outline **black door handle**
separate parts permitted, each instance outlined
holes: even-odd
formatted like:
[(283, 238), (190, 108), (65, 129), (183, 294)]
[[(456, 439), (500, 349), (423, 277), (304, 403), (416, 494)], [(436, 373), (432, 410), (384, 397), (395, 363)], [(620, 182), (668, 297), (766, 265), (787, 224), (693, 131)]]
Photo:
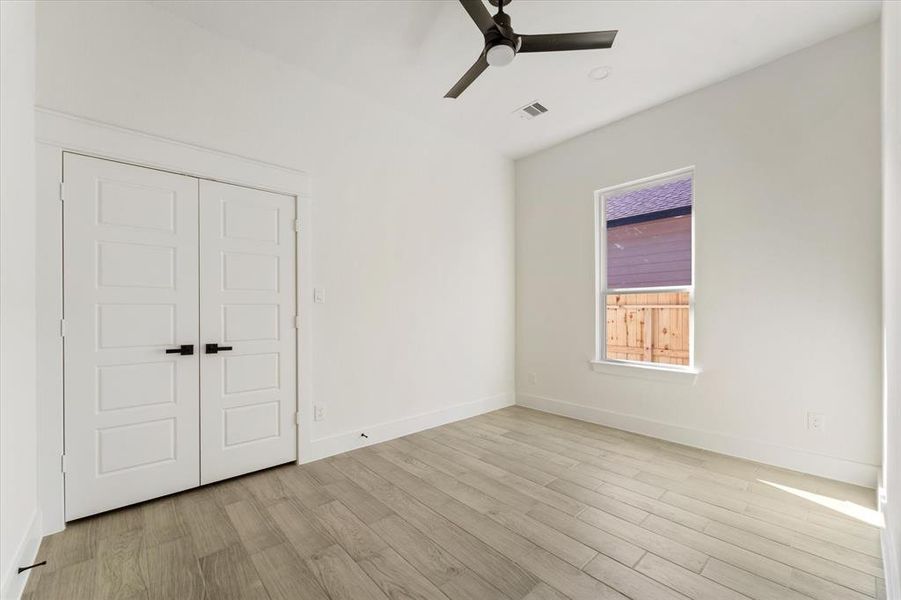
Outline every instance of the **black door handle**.
[(165, 350), (165, 353), (169, 354), (192, 355), (194, 354), (194, 348), (193, 344), (184, 344), (177, 348), (170, 348)]
[(221, 351), (229, 351), (233, 350), (233, 346), (221, 346), (216, 343), (209, 343), (205, 345), (205, 350), (207, 354), (215, 354)]

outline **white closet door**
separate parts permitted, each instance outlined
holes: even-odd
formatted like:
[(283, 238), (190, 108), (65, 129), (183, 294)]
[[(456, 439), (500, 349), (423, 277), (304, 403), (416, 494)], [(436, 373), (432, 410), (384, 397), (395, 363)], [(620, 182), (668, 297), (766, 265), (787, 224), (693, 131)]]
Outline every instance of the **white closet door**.
[[(201, 483), (207, 483), (296, 459), (296, 331), (294, 326), (295, 308), (295, 203), (292, 197), (208, 181), (200, 181), (201, 340), (204, 345), (201, 361)], [(219, 345), (220, 350), (214, 351), (208, 345)]]
[[(199, 485), (198, 404), (198, 180), (189, 177), (66, 153), (64, 160), (65, 197), (64, 206), (65, 380), (66, 516), (69, 520)], [(194, 344), (193, 356), (165, 352), (184, 344)]]

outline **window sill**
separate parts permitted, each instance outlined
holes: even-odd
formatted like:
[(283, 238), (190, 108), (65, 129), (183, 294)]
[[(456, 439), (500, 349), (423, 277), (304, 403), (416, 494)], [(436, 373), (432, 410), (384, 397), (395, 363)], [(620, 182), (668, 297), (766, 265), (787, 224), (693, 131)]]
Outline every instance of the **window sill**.
[(697, 368), (656, 366), (615, 361), (603, 360), (592, 360), (590, 363), (591, 369), (595, 372), (603, 374), (652, 380), (674, 382), (685, 384), (694, 384), (698, 375), (701, 371)]

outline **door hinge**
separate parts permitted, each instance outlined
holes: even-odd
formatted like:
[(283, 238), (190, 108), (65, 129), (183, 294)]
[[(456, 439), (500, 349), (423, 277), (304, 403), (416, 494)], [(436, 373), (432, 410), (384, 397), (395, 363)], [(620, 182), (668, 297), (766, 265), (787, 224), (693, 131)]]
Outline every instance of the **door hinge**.
[(59, 198), (61, 202), (65, 200), (65, 185), (63, 181), (59, 182)]
[(66, 454), (62, 454), (61, 457), (61, 472), (66, 474), (67, 470), (67, 458)]
[(300, 412), (296, 412), (295, 415), (295, 423), (296, 425), (300, 425), (301, 423), (301, 414)]
[(60, 319), (60, 337), (65, 337), (66, 331), (65, 322), (66, 324), (65, 319)]
[(301, 321), (300, 316), (295, 316), (294, 319), (294, 325), (295, 329), (299, 329), (301, 326)]
[(301, 231), (301, 223), (300, 219), (296, 219), (294, 222), (294, 230), (297, 232)]

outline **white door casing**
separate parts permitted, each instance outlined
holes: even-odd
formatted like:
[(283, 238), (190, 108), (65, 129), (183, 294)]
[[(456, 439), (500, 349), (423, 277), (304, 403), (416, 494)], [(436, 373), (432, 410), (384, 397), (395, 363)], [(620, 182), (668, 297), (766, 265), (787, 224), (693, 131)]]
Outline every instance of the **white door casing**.
[[(69, 520), (199, 485), (198, 409), (199, 366), (198, 341), (198, 179), (67, 153), (64, 157), (65, 200), (64, 207), (64, 308), (66, 516)], [(193, 343), (194, 355), (167, 354), (165, 350)]]
[(145, 166), (149, 168), (277, 192), (294, 199), (297, 217), (304, 226), (296, 241), (297, 304), (301, 325), (297, 332), (297, 404), (303, 417), (297, 427), (298, 461), (309, 461), (316, 454), (311, 440), (312, 408), (312, 337), (313, 309), (312, 286), (312, 233), (314, 229), (310, 174), (295, 167), (275, 164), (85, 118), (37, 107), (35, 111), (37, 186), (37, 210), (42, 224), (37, 233), (38, 251), (36, 265), (38, 271), (37, 308), (38, 312), (37, 349), (40, 368), (38, 430), (43, 441), (37, 459), (39, 498), (44, 532), (49, 535), (65, 529), (65, 476), (60, 466), (65, 447), (64, 353), (59, 321), (63, 316), (63, 214), (62, 189), (64, 154), (71, 153)]
[[(207, 483), (297, 459), (296, 404), (295, 202), (294, 197), (205, 180), (200, 180), (200, 244), (201, 362), (201, 483)], [(231, 349), (210, 353), (205, 345), (214, 344)]]

